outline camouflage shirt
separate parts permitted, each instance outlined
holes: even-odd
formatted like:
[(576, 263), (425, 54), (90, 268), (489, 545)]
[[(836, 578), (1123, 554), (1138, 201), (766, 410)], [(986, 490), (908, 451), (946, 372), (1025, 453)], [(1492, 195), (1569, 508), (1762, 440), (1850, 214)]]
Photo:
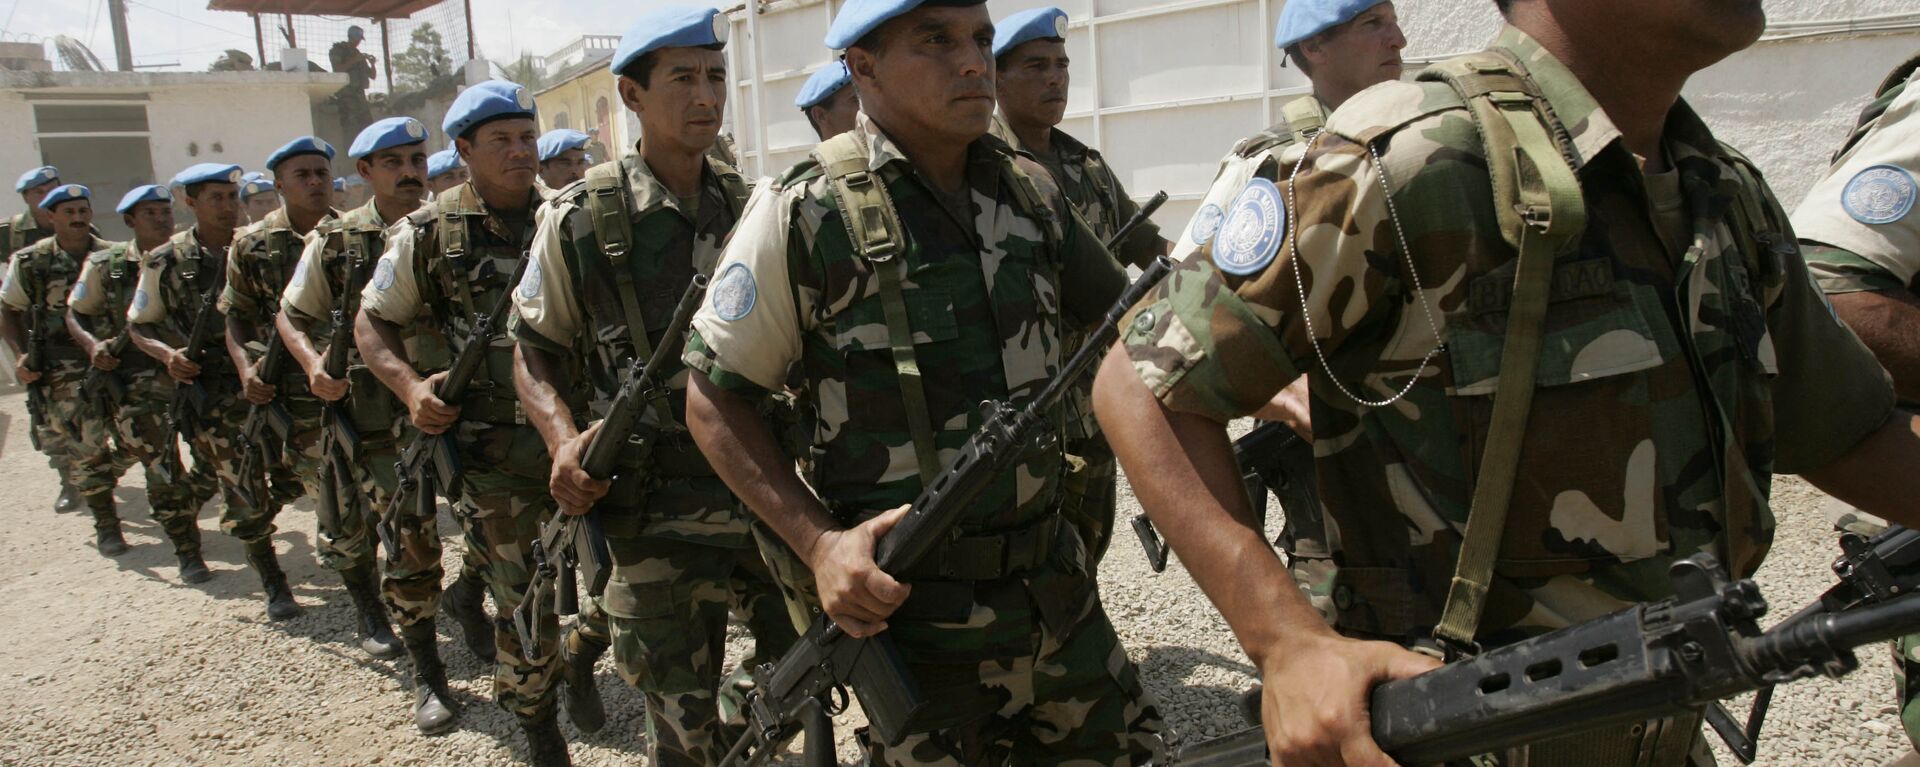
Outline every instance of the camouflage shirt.
[[(1774, 198), (1747, 161), (1717, 141), (1683, 101), (1668, 116), (1663, 145), (1672, 173), (1645, 174), (1609, 118), (1575, 77), (1531, 38), (1509, 26), (1494, 45), (1527, 68), (1569, 136), (1589, 218), (1582, 237), (1556, 259), (1533, 406), (1479, 639), (1492, 645), (1670, 595), (1669, 562), (1708, 550), (1742, 575), (1754, 572), (1772, 536), (1767, 500), (1772, 472), (1806, 472), (1838, 457), (1887, 418), (1894, 398), (1883, 371), (1815, 290)], [(1261, 238), (1263, 219), (1227, 224), (1135, 311), (1124, 342), (1138, 374), (1167, 407), (1221, 421), (1251, 413), (1302, 373), (1310, 377), (1317, 472), (1336, 572), (1333, 599), (1343, 631), (1407, 639), (1429, 634), (1445, 601), (1491, 416), (1516, 255), (1497, 225), (1482, 139), (1453, 89), (1436, 82), (1377, 84), (1341, 107), (1307, 153), (1295, 184), (1279, 178), (1287, 216), (1278, 237)], [(1231, 239), (1229, 263), (1245, 277), (1215, 267), (1221, 243)], [(1342, 388), (1368, 400), (1397, 400), (1379, 408), (1357, 404)], [(1656, 213), (1668, 201), (1677, 217)]]
[[(1059, 340), (1066, 329), (1095, 323), (1124, 286), (1125, 274), (1034, 162), (1014, 158), (999, 141), (983, 137), (967, 147), (968, 214), (956, 217), (920, 179), (897, 146), (863, 115), (844, 140), (862, 142), (870, 171), (883, 180), (906, 233), (902, 287), (937, 448), (944, 464), (979, 425), (982, 399), (1022, 400), (1038, 392), (1063, 363)], [(841, 522), (861, 520), (912, 500), (922, 488), (873, 263), (857, 255), (824, 172), (811, 160), (753, 199), (723, 257), (709, 302), (696, 316), (686, 362), (725, 388), (756, 396), (783, 387), (790, 365), (799, 363), (813, 415), (810, 481)], [(984, 495), (959, 526), (968, 530), (1001, 530), (1032, 523), (1051, 508), (1061, 466), (1058, 449), (1037, 451)], [(1015, 167), (1043, 186), (1046, 221), (1023, 212), (1011, 184)]]
[[(282, 294), (300, 263), (305, 237), (293, 229), (285, 206), (270, 213), (261, 220), (241, 228), (236, 235), (227, 265), (227, 284), (220, 297), (218, 307), (223, 314), (234, 316), (253, 329), (255, 341), (248, 345), (249, 357), (256, 360), (264, 353), (270, 337), (277, 333), (273, 320), (281, 305)], [(308, 397), (305, 375), (291, 358), (282, 355), (279, 381), (267, 382), (289, 387), (293, 396)], [(330, 210), (314, 228), (325, 227), (338, 217), (338, 212)]]
[(199, 379), (208, 385), (225, 387), (238, 385), (237, 373), (223, 347), (225, 326), (217, 311), (217, 295), (210, 292), (220, 285), (226, 272), (227, 248), (209, 248), (202, 243), (195, 227), (177, 233), (146, 256), (128, 313), (129, 320), (134, 324), (156, 326), (162, 339), (183, 348), (204, 305), (215, 312), (209, 319), (205, 344), (200, 359), (196, 360), (204, 369)]
[(37, 303), (43, 308), (45, 352), (55, 375), (79, 375), (88, 365), (87, 360), (66, 329), (65, 318), (70, 294), (87, 260), (111, 248), (114, 244), (96, 237), (91, 238), (84, 254), (78, 255), (63, 250), (54, 237), (48, 236), (17, 252), (8, 264), (4, 282), (0, 282), (0, 305), (22, 314), (23, 338), (25, 325), (31, 320), (24, 314)]
[[(1017, 135), (997, 116), (991, 134), (1013, 149), (1044, 167), (1101, 242), (1105, 242), (1139, 211), (1139, 206), (1129, 195), (1102, 154), (1057, 128), (1050, 131), (1050, 145), (1044, 152), (1022, 145)], [(1159, 227), (1150, 220), (1141, 224), (1113, 254), (1121, 263), (1144, 268), (1161, 251), (1162, 243)]]
[[(140, 276), (139, 271), (144, 258), (136, 243), (129, 241), (113, 243), (107, 248), (90, 255), (69, 295), (68, 306), (75, 314), (94, 318), (90, 330), (101, 342), (126, 332), (128, 325), (126, 310), (130, 305)], [(139, 376), (156, 372), (160, 366), (147, 355), (135, 351), (121, 354), (117, 372), (127, 376)]]
[(53, 235), (51, 230), (40, 226), (29, 212), (24, 212), (0, 221), (0, 256), (10, 256), (14, 253)]
[(1920, 73), (1920, 68), (1886, 84), (1866, 108), (1824, 177), (1816, 183), (1793, 215), (1793, 225), (1805, 247), (1809, 269), (1827, 293), (1892, 290), (1912, 291), (1920, 274), (1920, 216), (1913, 213), (1917, 192), (1915, 175), (1920, 173)]

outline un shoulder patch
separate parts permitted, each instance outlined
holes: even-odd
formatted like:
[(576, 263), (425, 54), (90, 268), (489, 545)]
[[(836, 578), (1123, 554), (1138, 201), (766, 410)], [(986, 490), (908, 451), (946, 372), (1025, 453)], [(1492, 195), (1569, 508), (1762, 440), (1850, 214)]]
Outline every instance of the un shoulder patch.
[(1218, 205), (1210, 203), (1200, 209), (1195, 215), (1190, 225), (1189, 236), (1196, 245), (1204, 245), (1214, 237), (1218, 230), (1224, 217), (1224, 212)]
[(76, 302), (84, 300), (87, 286), (85, 282), (78, 282), (74, 284), (69, 301)]
[(383, 291), (388, 290), (394, 284), (396, 276), (396, 268), (392, 259), (384, 256), (379, 262), (372, 280), (376, 290)]
[(1841, 196), (1842, 208), (1855, 220), (1868, 225), (1883, 225), (1899, 221), (1909, 214), (1914, 205), (1916, 196), (1916, 183), (1912, 175), (1900, 167), (1882, 164), (1870, 167), (1859, 172), (1846, 185)]
[(142, 288), (136, 290), (132, 300), (132, 307), (135, 312), (144, 311), (150, 302), (150, 297), (146, 289)]
[(518, 287), (518, 292), (521, 298), (530, 300), (539, 295), (543, 284), (543, 271), (540, 261), (536, 259), (529, 262)]
[(757, 284), (751, 270), (743, 263), (735, 262), (726, 268), (710, 289), (712, 309), (721, 319), (729, 322), (741, 319), (748, 315), (754, 307), (757, 297)]
[(289, 287), (298, 289), (304, 287), (307, 279), (309, 264), (308, 260), (302, 259), (296, 265), (295, 270), (289, 283)]
[(1286, 211), (1279, 192), (1272, 182), (1256, 177), (1231, 203), (1219, 228), (1212, 251), (1215, 264), (1224, 272), (1240, 276), (1251, 275), (1266, 267), (1276, 256), (1287, 226)]

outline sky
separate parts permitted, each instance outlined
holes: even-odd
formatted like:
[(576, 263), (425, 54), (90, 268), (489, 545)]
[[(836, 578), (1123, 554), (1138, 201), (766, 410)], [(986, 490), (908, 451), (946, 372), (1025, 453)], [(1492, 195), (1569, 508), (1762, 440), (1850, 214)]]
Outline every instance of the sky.
[[(546, 55), (587, 33), (619, 33), (651, 0), (472, 0), (475, 35), (482, 54), (495, 60), (511, 58), (521, 52)], [(240, 13), (206, 10), (207, 0), (127, 0), (134, 60), (142, 71), (202, 71), (227, 48), (237, 48), (253, 55), (255, 50), (251, 17)], [(106, 0), (0, 0), (0, 40), (10, 41), (47, 39), (63, 34), (85, 42), (110, 69), (114, 66), (111, 28), (106, 17)], [(682, 0), (722, 7), (738, 3), (721, 0)], [(310, 58), (325, 65), (325, 51), (309, 51)], [(149, 64), (176, 64), (148, 68)]]

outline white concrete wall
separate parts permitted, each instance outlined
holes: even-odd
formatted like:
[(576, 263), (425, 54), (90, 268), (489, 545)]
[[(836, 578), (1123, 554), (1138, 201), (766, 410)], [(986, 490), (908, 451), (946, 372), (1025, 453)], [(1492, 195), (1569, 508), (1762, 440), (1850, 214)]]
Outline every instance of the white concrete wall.
[[(148, 110), (155, 179), (166, 179), (185, 167), (200, 162), (234, 163), (250, 171), (263, 169), (264, 160), (273, 151), (296, 137), (313, 133), (310, 99), (304, 89), (279, 87), (210, 87), (172, 87), (154, 91)], [(346, 145), (336, 148), (344, 153)]]

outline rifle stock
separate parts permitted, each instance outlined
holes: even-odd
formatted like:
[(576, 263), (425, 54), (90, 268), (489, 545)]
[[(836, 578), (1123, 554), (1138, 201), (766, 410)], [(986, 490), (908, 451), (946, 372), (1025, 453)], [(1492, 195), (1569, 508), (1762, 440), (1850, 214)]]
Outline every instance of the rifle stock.
[[(755, 688), (748, 701), (749, 728), (721, 764), (762, 764), (801, 729), (802, 715), (812, 700), (826, 703), (830, 712), (837, 709), (828, 698), (850, 685), (868, 716), (874, 738), (894, 746), (916, 728), (928, 704), (888, 633), (856, 640), (825, 616), (821, 616), (779, 662), (754, 669)], [(903, 572), (943, 541), (983, 491), (1019, 459), (1019, 454), (1066, 393), (1105, 353), (1118, 335), (1120, 319), (1170, 271), (1173, 263), (1163, 256), (1155, 259), (1136, 282), (1129, 286), (1054, 379), (1022, 407), (988, 402), (986, 422), (960, 449), (951, 463), (925, 486), (901, 522), (877, 543), (875, 561), (884, 572)]]

